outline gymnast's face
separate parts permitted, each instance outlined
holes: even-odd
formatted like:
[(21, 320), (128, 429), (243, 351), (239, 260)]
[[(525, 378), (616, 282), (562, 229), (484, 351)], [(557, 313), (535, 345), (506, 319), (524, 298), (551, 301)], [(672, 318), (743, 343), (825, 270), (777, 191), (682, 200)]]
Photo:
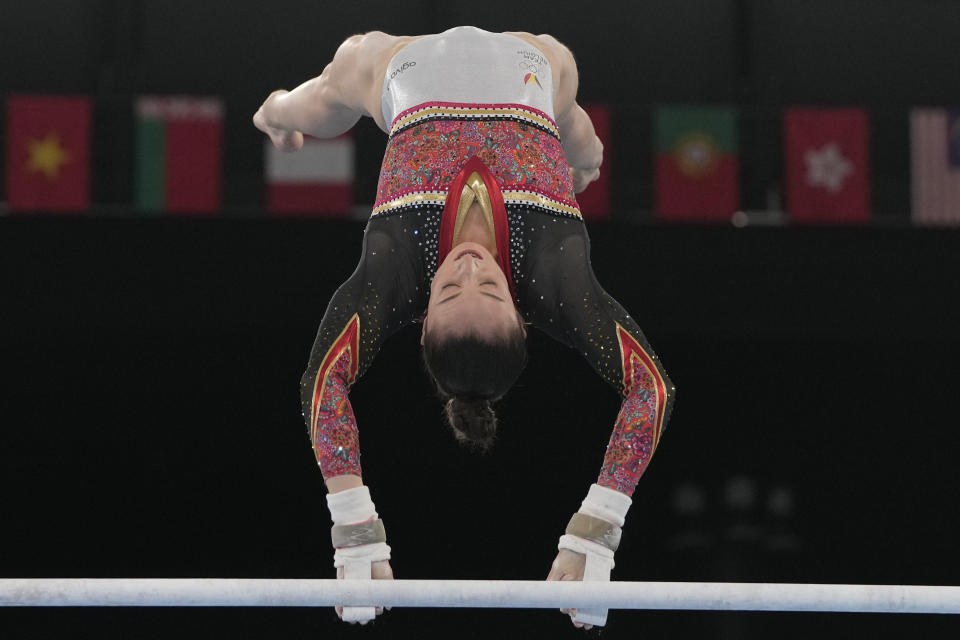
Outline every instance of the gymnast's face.
[(481, 338), (490, 338), (507, 333), (521, 323), (511, 297), (506, 277), (491, 253), (481, 245), (473, 242), (463, 242), (454, 247), (439, 267), (431, 285), (431, 293), (423, 328), (423, 336), (427, 331), (453, 335), (475, 335)]

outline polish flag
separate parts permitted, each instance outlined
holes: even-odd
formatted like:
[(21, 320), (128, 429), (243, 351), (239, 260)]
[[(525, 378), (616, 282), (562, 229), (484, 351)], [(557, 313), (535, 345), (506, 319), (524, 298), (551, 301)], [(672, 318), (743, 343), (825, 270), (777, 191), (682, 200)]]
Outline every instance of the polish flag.
[(265, 142), (265, 170), (267, 185), (267, 208), (273, 215), (311, 215), (331, 217), (344, 217), (349, 215), (353, 200), (354, 160), (354, 141), (347, 133), (336, 138), (323, 140), (305, 137), (303, 148), (295, 152), (284, 152), (277, 149), (269, 140)]

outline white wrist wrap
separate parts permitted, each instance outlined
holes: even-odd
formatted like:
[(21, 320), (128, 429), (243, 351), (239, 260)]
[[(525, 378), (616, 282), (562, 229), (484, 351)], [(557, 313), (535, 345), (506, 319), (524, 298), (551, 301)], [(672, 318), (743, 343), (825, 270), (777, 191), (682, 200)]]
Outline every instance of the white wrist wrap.
[[(353, 547), (340, 548), (335, 550), (334, 559), (334, 566), (337, 568), (344, 567), (345, 572), (349, 566), (362, 562), (368, 565), (373, 562), (382, 561), (391, 559), (391, 548), (385, 543), (380, 542)], [(366, 577), (370, 578), (369, 569)]]
[[(326, 496), (328, 506), (334, 525), (359, 524), (379, 518), (367, 486), (362, 486)], [(391, 549), (385, 542), (335, 549), (334, 564), (336, 568), (343, 568), (343, 579), (364, 579), (368, 580), (372, 578), (371, 567), (372, 562), (389, 560)], [(375, 618), (375, 607), (342, 607), (342, 620), (350, 622), (359, 622), (363, 624)]]
[[(609, 572), (615, 566), (614, 559), (614, 552), (599, 544), (576, 536), (564, 534), (560, 539), (558, 545), (558, 549), (564, 549), (573, 551), (587, 556), (589, 565), (589, 559), (593, 556), (597, 562), (595, 568), (606, 568), (607, 576), (605, 579), (609, 580)], [(585, 580), (598, 578), (588, 578), (585, 572), (584, 579)]]
[[(611, 571), (614, 566), (613, 553), (614, 552), (601, 545), (573, 535), (562, 535), (558, 545), (558, 549), (566, 549), (586, 555), (583, 581), (609, 581)], [(608, 609), (577, 609), (576, 614), (573, 618), (576, 622), (598, 626), (602, 626), (606, 624)]]
[[(619, 527), (623, 526), (627, 512), (632, 503), (631, 498), (623, 493), (593, 483), (579, 509), (580, 513), (604, 520)], [(586, 555), (583, 581), (609, 581), (611, 571), (614, 566), (614, 552), (601, 544), (572, 535), (562, 535), (557, 548), (569, 550)], [(599, 626), (605, 625), (607, 617), (607, 609), (585, 610), (578, 609), (574, 621)]]
[(579, 512), (602, 519), (619, 527), (624, 525), (626, 515), (632, 503), (631, 498), (623, 493), (593, 483), (590, 488), (586, 499), (582, 502)]
[(378, 517), (367, 486), (362, 486), (332, 494), (327, 494), (326, 499), (331, 516), (334, 525), (356, 524), (372, 520)]

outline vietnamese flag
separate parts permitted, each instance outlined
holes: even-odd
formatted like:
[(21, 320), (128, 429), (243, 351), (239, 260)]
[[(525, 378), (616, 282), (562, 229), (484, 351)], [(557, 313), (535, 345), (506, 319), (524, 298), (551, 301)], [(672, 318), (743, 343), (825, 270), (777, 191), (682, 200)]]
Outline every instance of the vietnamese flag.
[(12, 211), (74, 211), (89, 209), (90, 183), (90, 132), (92, 113), (92, 102), (86, 97), (44, 96), (14, 96), (7, 100), (6, 190), (9, 207)]
[(834, 109), (813, 109), (793, 108), (784, 112), (787, 209), (791, 219), (798, 222), (831, 223), (858, 223), (869, 219), (869, 185), (868, 116), (864, 110), (856, 108)]
[(654, 112), (655, 156), (655, 210), (659, 218), (667, 220), (702, 221), (726, 221), (740, 208), (737, 112), (730, 107), (660, 107)]
[(217, 98), (161, 97), (140, 97), (136, 103), (137, 124), (136, 147), (136, 204), (141, 211), (187, 213), (215, 213), (220, 207), (221, 198), (222, 132), (223, 104)]

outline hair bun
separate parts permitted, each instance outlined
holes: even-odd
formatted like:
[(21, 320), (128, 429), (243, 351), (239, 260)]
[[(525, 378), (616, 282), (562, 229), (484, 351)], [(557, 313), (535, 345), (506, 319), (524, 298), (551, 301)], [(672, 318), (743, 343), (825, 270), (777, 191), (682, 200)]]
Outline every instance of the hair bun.
[(485, 451), (491, 447), (495, 438), (497, 422), (496, 415), (490, 401), (481, 399), (472, 400), (450, 397), (445, 406), (445, 412), (446, 420), (453, 430), (456, 438), (461, 442)]

